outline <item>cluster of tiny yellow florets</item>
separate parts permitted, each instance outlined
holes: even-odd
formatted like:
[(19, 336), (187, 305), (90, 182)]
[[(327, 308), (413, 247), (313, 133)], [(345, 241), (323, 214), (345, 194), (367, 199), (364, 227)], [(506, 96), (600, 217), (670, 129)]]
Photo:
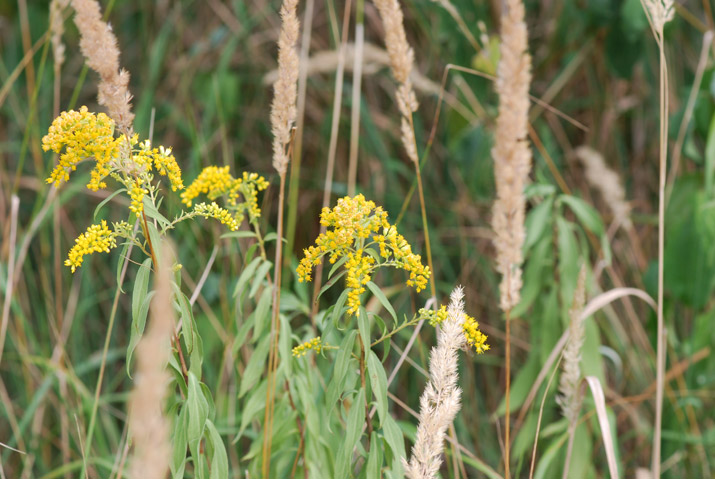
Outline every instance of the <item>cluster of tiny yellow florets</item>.
[(104, 220), (98, 225), (92, 225), (82, 234), (75, 240), (75, 244), (69, 252), (65, 265), (70, 266), (73, 273), (76, 269), (82, 265), (84, 256), (92, 254), (96, 252), (109, 252), (111, 248), (116, 247), (116, 235), (108, 227)]
[(182, 202), (191, 208), (193, 200), (201, 194), (206, 194), (211, 201), (234, 190), (236, 185), (236, 181), (229, 172), (230, 166), (221, 167), (210, 166), (203, 169), (199, 175), (186, 189), (181, 195)]
[[(465, 314), (462, 326), (467, 344), (475, 349), (479, 355), (491, 348), (486, 343), (488, 337), (479, 330), (479, 323), (473, 318)], [(435, 327), (443, 323), (448, 318), (448, 312), (446, 307), (443, 305), (436, 311), (423, 308), (419, 310), (420, 317), (427, 320), (431, 326)]]
[(307, 354), (309, 350), (314, 350), (317, 355), (322, 351), (323, 347), (322, 341), (320, 336), (317, 337), (303, 343), (298, 346), (294, 347), (292, 351), (292, 355), (297, 358), (301, 357)]
[(69, 180), (70, 172), (76, 170), (76, 165), (83, 160), (90, 158), (94, 159), (96, 163), (87, 186), (90, 190), (96, 191), (101, 188), (105, 188), (106, 184), (103, 180), (109, 174), (112, 162), (119, 154), (122, 138), (114, 138), (114, 122), (104, 113), (95, 114), (88, 112), (88, 108), (84, 106), (77, 111), (64, 112), (54, 120), (48, 131), (42, 140), (42, 146), (44, 151), (52, 150), (58, 154), (64, 149), (57, 164), (46, 181), (57, 186)]
[(425, 319), (427, 319), (430, 325), (434, 327), (443, 323), (447, 319), (448, 313), (446, 308), (443, 304), (437, 311), (421, 308), (419, 311), (419, 315)]
[(142, 187), (142, 183), (143, 183), (141, 178), (131, 178), (126, 180), (126, 185), (131, 199), (130, 210), (135, 213), (139, 213), (143, 211), (143, 199), (147, 191)]
[[(188, 206), (192, 205), (193, 199), (204, 193), (211, 201), (223, 196), (227, 197), (226, 203), (229, 209), (235, 212), (235, 219), (240, 224), (243, 220), (245, 212), (247, 213), (250, 221), (254, 223), (260, 216), (261, 212), (258, 206), (257, 193), (268, 188), (268, 182), (256, 173), (243, 172), (242, 178), (235, 178), (231, 175), (229, 166), (222, 167), (210, 166), (203, 169), (199, 175), (187, 188), (181, 195), (182, 202)], [(243, 202), (238, 202), (239, 194), (245, 198)]]
[(139, 163), (143, 163), (148, 171), (152, 170), (152, 159), (153, 165), (157, 172), (162, 176), (168, 176), (172, 191), (184, 189), (183, 181), (181, 175), (181, 170), (175, 158), (172, 154), (172, 149), (161, 146), (158, 148), (152, 148), (149, 139), (139, 144), (139, 150), (134, 153), (133, 160)]
[[(422, 265), (420, 256), (412, 253), (410, 245), (387, 220), (387, 213), (373, 202), (366, 200), (362, 194), (352, 197), (343, 197), (333, 209), (324, 208), (321, 214), (321, 224), (327, 228), (326, 232), (319, 235), (314, 245), (304, 250), (304, 256), (297, 269), (298, 278), (300, 282), (312, 280), (312, 268), (321, 263), (323, 256), (328, 255), (329, 263), (335, 263), (339, 258), (346, 257), (345, 267), (347, 271), (346, 284), (348, 291), (348, 298), (347, 302), (349, 314), (357, 314), (360, 304), (360, 295), (365, 291), (364, 286), (370, 281), (372, 272), (377, 268), (383, 266), (391, 266), (401, 268), (409, 272), (408, 286), (415, 287), (418, 292), (425, 288), (430, 274), (429, 268)], [(383, 261), (376, 260), (378, 254), (374, 247), (379, 246), (379, 256)]]
[(479, 323), (473, 318), (465, 314), (463, 325), (463, 329), (468, 345), (474, 348), (479, 355), (490, 349), (490, 346), (486, 342), (488, 337), (479, 330)]
[(203, 203), (197, 204), (194, 208), (194, 213), (195, 213), (206, 218), (213, 218), (218, 220), (232, 231), (234, 231), (238, 229), (240, 225), (227, 209), (221, 208), (217, 203), (213, 202), (209, 204)]

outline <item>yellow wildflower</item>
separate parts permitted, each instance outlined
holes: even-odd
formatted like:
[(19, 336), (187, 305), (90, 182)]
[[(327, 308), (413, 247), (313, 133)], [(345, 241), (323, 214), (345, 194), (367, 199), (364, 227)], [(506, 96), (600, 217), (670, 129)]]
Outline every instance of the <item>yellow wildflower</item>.
[(82, 265), (84, 256), (92, 254), (95, 252), (109, 252), (111, 248), (116, 247), (116, 236), (107, 226), (106, 221), (102, 220), (101, 225), (91, 225), (86, 232), (82, 234), (75, 240), (75, 244), (68, 254), (68, 258), (65, 262), (65, 266), (70, 266), (73, 273), (76, 269)]
[(479, 324), (475, 319), (467, 315), (465, 315), (463, 326), (464, 333), (468, 344), (475, 349), (478, 354), (481, 354), (490, 349), (490, 346), (485, 341), (489, 338), (478, 329)]
[(181, 195), (182, 202), (190, 207), (192, 204), (192, 200), (202, 194), (207, 194), (209, 199), (213, 200), (233, 190), (236, 186), (237, 180), (233, 178), (229, 172), (230, 166), (221, 167), (210, 166), (203, 169), (199, 175), (186, 189)]
[(150, 160), (153, 160), (153, 164), (157, 171), (162, 176), (167, 176), (173, 192), (184, 188), (180, 167), (178, 165), (175, 158), (172, 154), (172, 149), (161, 146), (158, 148), (151, 148), (151, 144), (149, 140), (140, 143), (140, 149), (137, 155), (133, 156), (135, 161), (145, 166), (150, 171), (152, 164)]
[(135, 179), (130, 179), (126, 180), (126, 184), (129, 194), (131, 198), (130, 210), (137, 214), (141, 213), (143, 210), (143, 199), (147, 191), (141, 186), (143, 181), (139, 178)]
[(95, 162), (95, 166), (91, 173), (90, 181), (86, 186), (91, 190), (96, 191), (101, 188), (105, 188), (106, 184), (103, 180), (109, 174), (112, 161), (117, 158), (123, 138), (114, 138), (114, 122), (104, 113), (95, 114), (88, 112), (87, 106), (83, 106), (77, 111), (64, 112), (54, 120), (48, 131), (42, 140), (42, 146), (44, 151), (52, 150), (58, 154), (64, 149), (57, 164), (45, 182), (58, 186), (69, 179), (70, 172), (76, 170), (76, 165), (84, 159), (92, 158)]
[(194, 208), (195, 213), (206, 218), (210, 217), (218, 220), (223, 224), (229, 227), (232, 232), (238, 229), (240, 225), (228, 210), (220, 207), (214, 201), (210, 204), (202, 203), (197, 204)]
[[(356, 314), (360, 305), (360, 294), (365, 291), (364, 285), (370, 281), (372, 270), (382, 266), (391, 266), (406, 270), (409, 274), (406, 284), (415, 288), (418, 292), (425, 288), (430, 274), (429, 268), (422, 265), (420, 256), (413, 253), (409, 244), (387, 220), (387, 213), (373, 202), (365, 199), (363, 195), (341, 198), (333, 209), (324, 208), (321, 214), (321, 224), (328, 229), (317, 237), (314, 245), (304, 250), (304, 255), (297, 268), (299, 282), (312, 280), (312, 268), (320, 263), (323, 256), (327, 256), (331, 264), (343, 257), (348, 257), (345, 266), (347, 270), (346, 285), (348, 289), (348, 314)], [(379, 257), (373, 246), (379, 247)]]
[(305, 342), (298, 346), (294, 347), (292, 351), (292, 355), (297, 358), (301, 357), (307, 354), (308, 350), (314, 350), (316, 354), (320, 353), (324, 347), (320, 336), (317, 337)]
[(437, 311), (429, 310), (423, 308), (419, 310), (419, 314), (427, 320), (431, 326), (435, 327), (445, 321), (448, 317), (448, 313), (446, 308), (443, 304)]

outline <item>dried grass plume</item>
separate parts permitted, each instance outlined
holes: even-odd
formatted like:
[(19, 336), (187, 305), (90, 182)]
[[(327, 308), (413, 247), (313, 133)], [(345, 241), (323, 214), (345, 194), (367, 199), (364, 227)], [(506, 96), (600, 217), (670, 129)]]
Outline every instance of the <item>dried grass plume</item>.
[(622, 184), (621, 179), (617, 173), (608, 167), (604, 160), (603, 156), (597, 151), (587, 146), (580, 146), (574, 152), (583, 165), (585, 170), (585, 176), (589, 184), (595, 189), (599, 191), (604, 201), (612, 212), (615, 225), (622, 226), (628, 229), (632, 228), (632, 223), (630, 217), (630, 206), (626, 200), (625, 190)]
[(410, 160), (416, 164), (419, 160), (417, 153), (416, 143), (412, 121), (412, 114), (417, 110), (418, 105), (410, 77), (414, 63), (414, 51), (408, 44), (403, 22), (403, 14), (398, 0), (374, 0), (383, 24), (385, 32), (385, 44), (389, 57), (392, 74), (399, 84), (396, 94), (396, 99), (401, 116), (401, 127), (402, 141)]
[(507, 0), (501, 21), (501, 31), (500, 60), (497, 73), (496, 89), (499, 95), (499, 111), (496, 125), (495, 144), (492, 150), (497, 196), (493, 209), (492, 227), (495, 233), (495, 245), (497, 252), (497, 270), (503, 276), (500, 288), (500, 307), (505, 311), (512, 309), (520, 300), (521, 281), (522, 247), (525, 236), (524, 222), (525, 218), (525, 200), (523, 192), (528, 180), (531, 163), (531, 152), (527, 143), (529, 99), (528, 95), (531, 81), (531, 58), (528, 52), (527, 29), (524, 20), (524, 7), (521, 0)]
[(465, 346), (465, 336), (462, 328), (465, 318), (462, 286), (457, 286), (451, 294), (447, 320), (441, 323), (437, 346), (432, 349), (430, 357), (430, 377), (420, 400), (420, 411), (416, 439), (409, 463), (403, 458), (407, 478), (418, 479), (436, 478), (441, 464), (445, 433), (460, 409), (461, 389), (457, 386), (458, 374), (458, 360), (457, 351)]
[(116, 38), (110, 26), (102, 20), (99, 3), (95, 0), (72, 0), (72, 6), (76, 13), (74, 21), (81, 35), (80, 47), (88, 66), (100, 75), (98, 99), (99, 104), (106, 107), (109, 115), (115, 122), (120, 131), (128, 136), (132, 135), (134, 115), (131, 110), (131, 95), (128, 89), (130, 74), (125, 70), (120, 70), (119, 63), (119, 51)]
[(288, 145), (291, 139), (291, 131), (296, 118), (297, 86), (299, 71), (299, 58), (296, 48), (300, 26), (296, 11), (298, 0), (285, 0), (281, 8), (281, 14), (282, 24), (278, 41), (278, 77), (274, 85), (274, 98), (272, 103), (271, 118), (272, 132), (274, 136), (273, 145), (273, 166), (281, 176), (285, 175), (289, 159)]
[(175, 322), (172, 300), (171, 281), (171, 273), (168, 267), (169, 261), (167, 257), (158, 273), (156, 281), (156, 293), (151, 305), (151, 319), (148, 329), (137, 347), (137, 368), (135, 374), (135, 386), (130, 398), (129, 407), (129, 426), (134, 446), (134, 451), (130, 474), (131, 479), (164, 479), (169, 469), (171, 446), (169, 435), (169, 422), (163, 413), (163, 405), (170, 379), (166, 366), (170, 358), (171, 339)]

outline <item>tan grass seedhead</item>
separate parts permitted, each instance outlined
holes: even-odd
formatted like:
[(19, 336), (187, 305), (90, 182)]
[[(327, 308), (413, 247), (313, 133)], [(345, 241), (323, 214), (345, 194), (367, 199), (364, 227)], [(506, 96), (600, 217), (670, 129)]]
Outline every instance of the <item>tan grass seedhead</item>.
[(524, 21), (524, 6), (520, 0), (508, 0), (502, 18), (500, 58), (496, 87), (499, 97), (499, 112), (496, 126), (495, 143), (493, 151), (497, 196), (493, 209), (492, 227), (495, 233), (495, 244), (497, 251), (497, 269), (502, 276), (500, 307), (505, 311), (512, 309), (520, 300), (521, 281), (522, 247), (525, 236), (524, 222), (525, 216), (525, 200), (523, 192), (528, 180), (531, 163), (531, 153), (526, 139), (528, 131), (529, 90), (531, 78), (531, 58), (528, 52), (526, 25)]
[(128, 89), (130, 74), (125, 70), (119, 68), (119, 50), (117, 46), (117, 40), (110, 26), (102, 20), (99, 3), (95, 0), (72, 0), (72, 6), (76, 12), (74, 21), (81, 35), (80, 47), (88, 66), (100, 75), (98, 102), (107, 108), (109, 116), (113, 119), (121, 132), (130, 137), (133, 131), (133, 126), (134, 115), (131, 110), (131, 95)]
[(461, 407), (461, 390), (458, 386), (458, 360), (457, 351), (465, 346), (466, 342), (463, 327), (465, 318), (462, 286), (458, 286), (452, 292), (448, 309), (448, 317), (440, 325), (440, 331), (438, 335), (438, 345), (431, 351), (429, 381), (420, 399), (420, 413), (415, 444), (412, 449), (412, 456), (409, 462), (403, 459), (407, 477), (411, 479), (425, 479), (437, 477), (442, 460), (441, 456), (443, 451), (445, 434)]
[(278, 46), (278, 77), (274, 85), (274, 96), (271, 113), (272, 132), (274, 136), (273, 145), (273, 165), (280, 175), (285, 174), (289, 160), (288, 146), (291, 139), (291, 131), (296, 118), (297, 84), (299, 72), (299, 58), (296, 48), (299, 32), (299, 21), (296, 13), (298, 0), (285, 0), (281, 9), (282, 27), (279, 35)]

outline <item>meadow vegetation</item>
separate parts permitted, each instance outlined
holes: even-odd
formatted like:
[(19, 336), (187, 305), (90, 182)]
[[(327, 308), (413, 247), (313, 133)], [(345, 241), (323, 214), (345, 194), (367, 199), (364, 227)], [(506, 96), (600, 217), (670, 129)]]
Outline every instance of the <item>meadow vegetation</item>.
[(715, 21), (709, 0), (492, 1), (308, 0), (194, 1), (22, 0), (0, 4), (0, 479), (109, 478), (555, 478), (711, 478), (715, 449), (715, 295)]

